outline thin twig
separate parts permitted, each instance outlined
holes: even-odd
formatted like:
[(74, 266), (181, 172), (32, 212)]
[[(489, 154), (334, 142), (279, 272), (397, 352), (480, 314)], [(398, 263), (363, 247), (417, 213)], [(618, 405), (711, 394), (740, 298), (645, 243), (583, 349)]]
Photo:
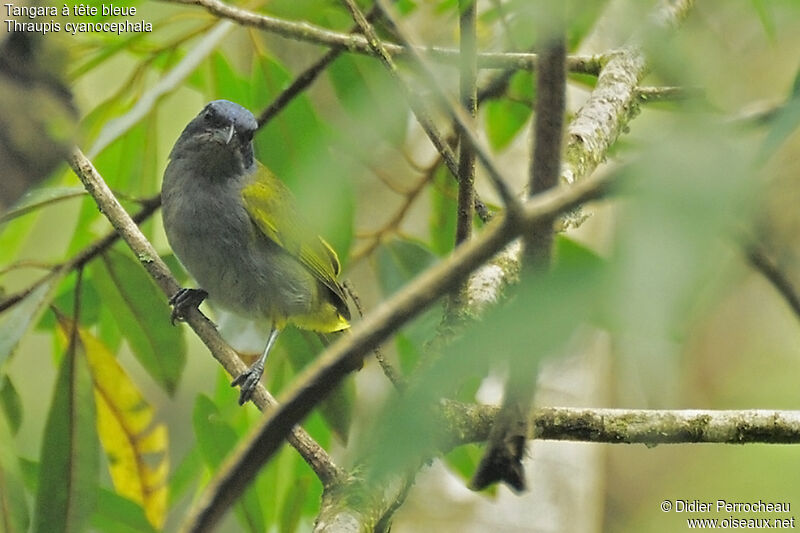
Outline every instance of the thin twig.
[(429, 171), (420, 178), (417, 183), (413, 185), (406, 195), (402, 204), (383, 226), (377, 230), (368, 234), (360, 235), (360, 237), (369, 238), (369, 242), (361, 248), (353, 253), (351, 257), (351, 263), (355, 263), (363, 259), (372, 253), (389, 233), (396, 231), (413, 204), (428, 184), (432, 181), (436, 166), (431, 166)]
[[(496, 166), (489, 153), (470, 126), (471, 120), (458, 106), (454, 104), (439, 85), (425, 59), (409, 40), (408, 30), (402, 27), (393, 12), (392, 7), (382, 0), (376, 0), (387, 22), (395, 27), (395, 31), (409, 51), (409, 55), (428, 86), (436, 96), (441, 106), (447, 113), (460, 130), (461, 142), (468, 141), (485, 170), (505, 207), (509, 218), (514, 218), (519, 214), (520, 203), (510, 188), (509, 183)], [(372, 28), (364, 18), (360, 10), (353, 0), (344, 0), (344, 2), (368, 39), (369, 43), (381, 60), (410, 98), (409, 102), (413, 106), (422, 107), (422, 103), (417, 101), (416, 96), (408, 89), (398, 73), (396, 66)]]
[(669, 101), (673, 102), (677, 101), (696, 100), (704, 98), (706, 93), (705, 89), (700, 87), (672, 87), (674, 86), (662, 87), (641, 86), (636, 88), (635, 92), (638, 103), (642, 104), (655, 103)]
[[(167, 2), (200, 6), (216, 16), (230, 20), (242, 25), (258, 28), (290, 39), (303, 41), (352, 52), (374, 56), (375, 52), (364, 36), (337, 32), (305, 22), (290, 21), (236, 7), (219, 0), (162, 0)], [(527, 53), (491, 52), (477, 54), (478, 68), (532, 70), (536, 68), (538, 59), (535, 54)], [(568, 58), (568, 69), (572, 72), (597, 75), (605, 64), (605, 58), (601, 55), (576, 55)], [(423, 47), (419, 49), (434, 59), (446, 65), (456, 63), (459, 54), (459, 50), (437, 47)], [(410, 52), (407, 48), (397, 44), (385, 43), (386, 50), (393, 57), (404, 57)]]
[[(404, 391), (407, 387), (406, 381), (401, 372), (395, 368), (385, 355), (379, 345), (373, 351), (374, 355), (385, 375), (393, 385), (398, 392)], [(352, 285), (349, 280), (345, 280), (343, 285), (356, 307), (357, 312), (360, 318), (363, 318), (364, 314), (361, 300), (357, 292)]]
[(772, 259), (768, 257), (764, 250), (756, 245), (750, 245), (744, 248), (746, 255), (749, 261), (773, 286), (784, 299), (797, 316), (800, 320), (800, 293), (791, 281)]

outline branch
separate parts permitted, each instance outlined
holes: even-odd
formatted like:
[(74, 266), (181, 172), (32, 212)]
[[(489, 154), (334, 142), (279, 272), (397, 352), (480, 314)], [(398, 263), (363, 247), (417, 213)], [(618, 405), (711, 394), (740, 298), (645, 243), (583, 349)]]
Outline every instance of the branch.
[[(364, 36), (342, 33), (304, 22), (298, 22), (286, 20), (232, 6), (219, 0), (162, 0), (168, 2), (200, 6), (216, 16), (233, 21), (241, 25), (253, 27), (291, 39), (317, 44), (350, 52), (373, 56), (377, 55)], [(495, 52), (477, 54), (477, 68), (495, 69), (535, 70), (538, 59), (536, 54)], [(605, 60), (602, 55), (577, 55), (568, 58), (567, 68), (572, 72), (596, 75), (600, 72)], [(435, 60), (444, 64), (456, 64), (459, 54), (459, 50), (437, 47), (423, 47), (418, 50), (430, 55)], [(384, 43), (387, 51), (392, 57), (404, 57), (410, 52), (406, 47), (391, 43)]]
[[(522, 462), (526, 453), (528, 429), (527, 415), (533, 402), (535, 365), (522, 361), (511, 372), (505, 385), (502, 405), (491, 432), (487, 448), (470, 483), (471, 489), (480, 490), (498, 481), (503, 481), (517, 492), (525, 489), (525, 475)], [(564, 36), (557, 34), (543, 42), (541, 67), (537, 77), (537, 95), (532, 154), (529, 176), (529, 194), (536, 195), (556, 187), (558, 183), (561, 158), (562, 134), (566, 95), (566, 74), (565, 70), (566, 44)], [(534, 275), (549, 269), (553, 239), (553, 218), (538, 221), (525, 236), (525, 258), (527, 270)]]
[(186, 525), (187, 532), (209, 531), (222, 517), (231, 504), (236, 501), (261, 468), (278, 449), (288, 432), (340, 383), (343, 378), (376, 347), (447, 292), (462, 282), (471, 271), (491, 257), (511, 240), (528, 231), (531, 225), (606, 194), (612, 182), (608, 176), (596, 176), (571, 187), (546, 192), (525, 203), (515, 224), (509, 224), (507, 219), (499, 218), (488, 225), (481, 235), (459, 247), (447, 258), (429, 268), (351, 329), (351, 335), (341, 337), (301, 373), (283, 395), (279, 406), (264, 417), (216, 475), (198, 501), (196, 510)]
[[(763, 443), (772, 444), (800, 444), (800, 411), (745, 410), (741, 411), (689, 410), (642, 410), (554, 407), (535, 409), (529, 413), (529, 438), (533, 439), (618, 444), (644, 444), (650, 447), (659, 444), (707, 443), (727, 444)], [(336, 489), (323, 494), (323, 502), (315, 529), (316, 533), (368, 533), (375, 530), (380, 518), (387, 516), (407, 485), (408, 476), (400, 476), (385, 486), (368, 486), (363, 479), (351, 477)], [(446, 400), (441, 403), (437, 416), (441, 416), (442, 438), (438, 445), (438, 452), (445, 453), (460, 445), (487, 441), (497, 418), (499, 408), (485, 405), (472, 405)]]
[[(596, 86), (589, 98), (577, 112), (567, 129), (567, 143), (562, 164), (560, 181), (565, 184), (575, 184), (592, 174), (600, 164), (606, 160), (609, 150), (637, 114), (637, 105), (636, 89), (647, 71), (646, 60), (636, 40), (632, 39), (626, 47), (607, 56), (609, 60), (599, 75)], [(515, 245), (504, 250), (495, 258), (470, 277), (469, 305), (472, 313), (477, 314), (486, 306), (497, 301), (507, 285), (514, 282), (519, 271), (520, 246)], [(686, 15), (694, 0), (678, 0), (674, 2), (662, 0), (648, 28), (662, 29), (676, 26)], [(576, 222), (575, 217), (570, 214), (566, 217), (565, 226)]]
[[(76, 146), (69, 157), (68, 162), (97, 204), (101, 211), (108, 219), (118, 234), (122, 237), (165, 295), (169, 297), (175, 293), (180, 287), (158, 254), (111, 192), (103, 179), (82, 152)], [(231, 376), (238, 375), (247, 368), (235, 352), (219, 335), (214, 325), (197, 310), (190, 310), (186, 321), (215, 357)], [(341, 472), (321, 446), (317, 443), (301, 427), (291, 429), (287, 439), (314, 471), (324, 485), (329, 485), (341, 476)], [(264, 412), (277, 407), (277, 402), (261, 384), (253, 396), (254, 403)]]
[[(459, 95), (460, 103), (469, 119), (469, 127), (474, 131), (478, 111), (477, 90), (477, 67), (476, 54), (477, 50), (476, 25), (477, 0), (459, 0), (459, 38), (460, 48), (459, 71)], [(475, 183), (476, 168), (475, 161), (476, 156), (472, 145), (464, 138), (466, 134), (457, 126), (455, 130), (459, 138), (458, 185), (456, 215), (455, 247), (471, 238), (473, 231), (476, 198)], [(445, 308), (444, 322), (448, 322), (459, 317), (463, 311), (467, 296), (468, 285), (465, 283), (450, 295)]]
[[(572, 441), (619, 444), (643, 444), (647, 445), (695, 443), (739, 444), (752, 443), (781, 444), (800, 444), (800, 411), (742, 410), (661, 410), (577, 408), (549, 407), (534, 410), (531, 418), (532, 438), (547, 440)], [(458, 442), (450, 442), (452, 446), (485, 440), (490, 430), (497, 407), (482, 406), (466, 413), (468, 418), (463, 419), (461, 427), (467, 431)]]
[[(562, 172), (562, 179), (567, 183), (573, 183), (590, 173), (605, 160), (609, 149), (625, 129), (630, 120), (638, 113), (637, 87), (648, 71), (647, 63), (638, 38), (634, 36), (625, 47), (608, 55), (608, 61), (599, 75), (596, 86), (568, 128), (568, 142), (565, 155), (566, 167)], [(674, 26), (684, 18), (693, 4), (693, 0), (677, 0), (673, 2), (663, 0), (652, 18), (654, 22), (643, 31), (661, 30)]]
[(706, 92), (704, 88), (699, 87), (653, 86), (636, 87), (636, 96), (638, 104), (645, 104), (663, 102), (670, 102), (692, 100), (697, 100), (705, 97)]
[[(460, 44), (460, 52), (459, 89), (461, 104), (471, 120), (470, 129), (474, 129), (477, 112), (477, 87), (476, 34), (476, 6), (477, 0), (459, 0), (460, 22), (459, 28)], [(464, 135), (459, 129), (459, 160), (456, 237), (456, 245), (468, 240), (472, 236), (473, 218), (475, 167), (475, 153), (470, 143), (463, 139)]]

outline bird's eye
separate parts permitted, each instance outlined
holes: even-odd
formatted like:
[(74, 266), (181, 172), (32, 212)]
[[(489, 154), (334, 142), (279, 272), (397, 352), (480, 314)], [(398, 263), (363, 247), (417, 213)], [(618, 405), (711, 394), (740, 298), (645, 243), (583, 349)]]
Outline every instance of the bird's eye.
[(206, 122), (210, 122), (211, 123), (215, 122), (217, 118), (217, 114), (213, 109), (213, 108), (208, 107), (205, 111), (203, 115)]

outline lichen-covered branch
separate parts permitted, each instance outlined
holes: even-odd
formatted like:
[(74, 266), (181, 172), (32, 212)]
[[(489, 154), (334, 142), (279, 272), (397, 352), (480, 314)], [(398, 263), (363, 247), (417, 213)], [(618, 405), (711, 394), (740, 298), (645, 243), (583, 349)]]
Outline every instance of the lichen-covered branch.
[[(634, 38), (627, 46), (608, 55), (609, 59), (601, 71), (595, 87), (590, 96), (567, 127), (566, 147), (561, 169), (561, 183), (574, 184), (590, 175), (607, 157), (609, 150), (638, 112), (639, 94), (637, 87), (647, 71), (647, 62), (638, 40)], [(515, 244), (505, 250), (470, 277), (470, 301), (474, 307), (470, 310), (477, 315), (485, 305), (493, 303), (499, 298), (506, 286), (518, 276), (521, 246)], [(693, 4), (693, 0), (663, 0), (656, 10), (650, 25), (662, 29), (674, 27), (684, 18)]]
[[(565, 166), (562, 170), (562, 179), (567, 183), (573, 183), (590, 173), (606, 159), (609, 149), (624, 131), (630, 121), (639, 112), (637, 87), (647, 72), (647, 62), (638, 37), (634, 37), (626, 46), (608, 55), (608, 61), (600, 72), (596, 85), (589, 98), (578, 112), (568, 128), (568, 139), (565, 156)], [(694, 0), (664, 0), (651, 18), (654, 22), (644, 31), (663, 30), (676, 25), (686, 16)]]
[[(540, 439), (619, 444), (644, 444), (649, 446), (663, 444), (702, 443), (733, 444), (757, 443), (778, 444), (800, 444), (800, 411), (760, 410), (659, 410), (625, 409), (573, 408), (548, 407), (534, 410), (531, 417), (532, 438)], [(450, 442), (452, 446), (473, 442), (482, 442), (488, 436), (497, 407), (486, 407), (457, 411), (458, 424), (463, 430), (460, 441)]]
[[(615, 444), (643, 444), (649, 447), (662, 444), (707, 443), (728, 444), (762, 443), (771, 444), (800, 444), (800, 411), (741, 410), (657, 410), (548, 407), (533, 410), (530, 415), (530, 438), (549, 440), (572, 441)], [(352, 477), (323, 496), (323, 504), (318, 517), (315, 532), (320, 533), (368, 533), (374, 531), (383, 510), (393, 503), (407, 478), (398, 478), (386, 487), (367, 489), (363, 480)], [(479, 406), (444, 400), (440, 407), (442, 439), (439, 443), (439, 451), (446, 452), (460, 445), (487, 441), (500, 408), (493, 406)]]

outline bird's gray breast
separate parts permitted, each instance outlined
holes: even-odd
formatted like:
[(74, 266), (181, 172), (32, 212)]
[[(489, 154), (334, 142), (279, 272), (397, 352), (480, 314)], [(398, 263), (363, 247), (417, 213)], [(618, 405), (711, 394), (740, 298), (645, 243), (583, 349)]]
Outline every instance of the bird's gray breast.
[(312, 275), (292, 257), (258, 231), (244, 207), (241, 191), (248, 178), (206, 179), (203, 169), (194, 168), (184, 160), (173, 159), (166, 170), (162, 194), (164, 225), (170, 245), (181, 262), (215, 303), (245, 316), (275, 319), (284, 316), (305, 312), (311, 304), (312, 291), (316, 290), (316, 283)]

